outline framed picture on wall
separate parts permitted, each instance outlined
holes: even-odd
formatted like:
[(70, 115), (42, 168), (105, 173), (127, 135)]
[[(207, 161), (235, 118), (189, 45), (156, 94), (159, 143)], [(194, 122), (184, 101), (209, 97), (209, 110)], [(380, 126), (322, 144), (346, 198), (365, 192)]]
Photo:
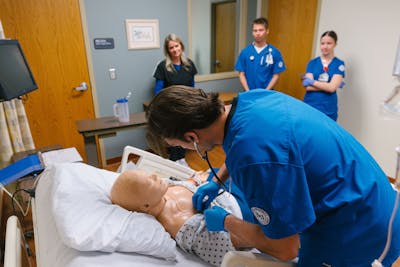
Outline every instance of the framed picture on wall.
[(134, 19), (126, 19), (126, 29), (127, 35), (128, 49), (149, 49), (160, 48), (159, 27), (159, 23), (157, 19), (142, 19), (138, 20)]

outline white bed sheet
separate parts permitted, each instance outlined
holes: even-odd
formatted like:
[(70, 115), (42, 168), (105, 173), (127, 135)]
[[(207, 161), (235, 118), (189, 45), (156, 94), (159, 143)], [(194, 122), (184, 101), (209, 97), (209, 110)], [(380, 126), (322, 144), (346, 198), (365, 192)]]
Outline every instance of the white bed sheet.
[(94, 266), (99, 267), (106, 266), (121, 267), (144, 266), (149, 267), (154, 266), (176, 266), (181, 267), (194, 266), (211, 266), (192, 254), (186, 253), (177, 248), (177, 262), (170, 262), (150, 256), (146, 256), (134, 253), (122, 253), (116, 252), (112, 253), (98, 252), (84, 252), (73, 249), (64, 245), (61, 241), (55, 225), (51, 210), (51, 203), (50, 199), (52, 180), (49, 175), (41, 175), (36, 191), (36, 196), (33, 202), (33, 217), (35, 236), (35, 245), (37, 264), (38, 267), (71, 267)]

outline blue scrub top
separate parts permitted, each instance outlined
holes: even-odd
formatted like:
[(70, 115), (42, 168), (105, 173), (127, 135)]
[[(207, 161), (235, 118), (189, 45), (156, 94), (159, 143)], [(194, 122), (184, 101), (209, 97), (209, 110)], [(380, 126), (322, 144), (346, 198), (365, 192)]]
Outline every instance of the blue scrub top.
[(271, 80), (273, 75), (282, 72), (286, 70), (286, 68), (283, 59), (279, 50), (273, 46), (269, 44), (259, 53), (255, 50), (253, 43), (242, 50), (239, 56), (235, 65), (235, 70), (246, 73), (245, 75), (249, 89), (263, 88), (264, 89), (268, 86)]
[[(310, 105), (319, 110), (330, 117), (336, 121), (338, 114), (337, 94), (336, 91), (332, 93), (327, 92), (323, 91), (307, 91), (304, 97), (304, 102)], [(335, 57), (334, 57), (330, 63), (327, 67), (327, 70), (324, 70), (320, 57), (318, 57), (313, 59), (308, 63), (306, 71), (308, 73), (313, 73), (313, 79), (323, 82), (330, 82), (333, 76), (337, 74), (342, 76), (344, 79), (345, 75), (345, 65), (343, 61)]]
[[(335, 266), (369, 266), (372, 261), (380, 256), (386, 241), (388, 223), (395, 199), (395, 192), (380, 167), (359, 142), (336, 123), (320, 112), (298, 100), (278, 92), (258, 89), (244, 93), (240, 93), (234, 102), (225, 127), (225, 136), (223, 145), (226, 155), (226, 166), (235, 183), (243, 192), (250, 208), (266, 236), (276, 239), (300, 233), (301, 247), (299, 254), (299, 267), (323, 266), (323, 262)], [(400, 218), (399, 213), (394, 224), (392, 246), (386, 258), (386, 264), (395, 260), (400, 253)]]

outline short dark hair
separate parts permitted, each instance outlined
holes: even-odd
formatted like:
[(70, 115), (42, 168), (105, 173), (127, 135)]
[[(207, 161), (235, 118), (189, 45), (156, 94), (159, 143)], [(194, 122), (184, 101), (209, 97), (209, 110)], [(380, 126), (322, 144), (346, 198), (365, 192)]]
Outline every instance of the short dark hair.
[(327, 31), (322, 34), (320, 39), (321, 39), (326, 36), (328, 36), (334, 39), (335, 43), (337, 43), (338, 38), (336, 32), (334, 31)]
[(155, 143), (162, 142), (166, 138), (172, 138), (185, 141), (184, 137), (184, 133), (196, 129), (203, 129), (209, 126), (220, 117), (224, 110), (224, 104), (219, 98), (218, 93), (211, 92), (207, 93), (202, 89), (179, 85), (174, 85), (164, 89), (154, 97), (146, 111), (147, 125), (147, 138), (148, 144), (152, 150)]
[(252, 23), (252, 27), (255, 24), (260, 24), (264, 25), (265, 29), (268, 29), (269, 27), (269, 23), (267, 18), (263, 17), (259, 17), (259, 18), (254, 19)]

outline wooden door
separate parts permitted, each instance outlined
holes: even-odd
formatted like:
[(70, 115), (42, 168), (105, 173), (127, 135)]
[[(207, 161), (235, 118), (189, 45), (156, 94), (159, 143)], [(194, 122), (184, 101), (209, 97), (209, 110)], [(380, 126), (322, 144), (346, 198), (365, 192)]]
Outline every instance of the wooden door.
[(213, 65), (211, 67), (213, 73), (234, 71), (235, 58), (236, 28), (236, 1), (230, 1), (226, 2), (213, 3), (212, 7), (214, 12), (212, 12), (214, 29), (213, 30), (213, 37), (212, 39), (214, 43), (212, 51), (215, 51), (215, 57), (213, 57), (211, 61)]
[[(89, 78), (78, 0), (0, 0), (0, 16), (6, 37), (19, 40), (32, 70), (39, 89), (29, 94), (25, 102), (25, 107), (34, 141), (37, 148), (55, 144), (59, 144), (65, 147), (76, 147), (82, 156), (85, 157), (83, 138), (78, 132), (75, 124), (76, 120), (86, 118), (94, 118), (94, 109)], [(83, 92), (78, 92), (73, 89), (83, 82), (87, 82), (89, 89)]]
[[(316, 16), (318, 5), (318, 0), (304, 0), (300, 1), (296, 0), (264, 0), (263, 3), (268, 2), (268, 9), (262, 8), (263, 16), (268, 18), (269, 22), (270, 32), (268, 36), (268, 42), (278, 48), (281, 52), (286, 64), (287, 70), (281, 74), (278, 84), (275, 89), (293, 96), (302, 100), (305, 92), (301, 82), (300, 75), (306, 72), (306, 66), (312, 55)], [(268, 14), (264, 13), (268, 10)]]

